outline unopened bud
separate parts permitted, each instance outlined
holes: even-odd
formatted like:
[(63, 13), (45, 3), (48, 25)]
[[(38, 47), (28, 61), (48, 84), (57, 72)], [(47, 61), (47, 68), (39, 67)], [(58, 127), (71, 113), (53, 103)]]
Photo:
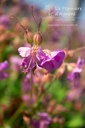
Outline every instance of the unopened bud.
[(28, 43), (32, 44), (33, 42), (33, 36), (31, 32), (27, 31), (27, 33), (25, 35), (25, 39), (26, 39)]
[(42, 42), (42, 37), (40, 33), (38, 31), (38, 33), (34, 35), (33, 40), (35, 45), (40, 45)]

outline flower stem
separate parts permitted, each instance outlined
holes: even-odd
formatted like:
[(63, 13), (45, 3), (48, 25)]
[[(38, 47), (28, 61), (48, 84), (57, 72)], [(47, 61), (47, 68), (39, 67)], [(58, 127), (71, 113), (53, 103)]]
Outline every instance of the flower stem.
[[(41, 103), (43, 99), (46, 94), (46, 93), (50, 87), (51, 87), (52, 83), (56, 79), (56, 76), (54, 75), (53, 79), (52, 79), (52, 81), (49, 83), (49, 85), (44, 89), (44, 88), (42, 88), (41, 93), (38, 95), (37, 100), (39, 100)], [(38, 103), (37, 105), (36, 108), (38, 107)], [(42, 86), (43, 87), (43, 86)]]
[(31, 70), (31, 74), (30, 83), (31, 87), (30, 96), (30, 106), (31, 108), (30, 107), (31, 111), (33, 107), (33, 101), (32, 103), (33, 99), (33, 80), (32, 82), (33, 78), (33, 74)]
[(78, 48), (74, 51), (78, 51), (83, 50), (85, 49), (85, 47), (81, 47), (79, 48)]

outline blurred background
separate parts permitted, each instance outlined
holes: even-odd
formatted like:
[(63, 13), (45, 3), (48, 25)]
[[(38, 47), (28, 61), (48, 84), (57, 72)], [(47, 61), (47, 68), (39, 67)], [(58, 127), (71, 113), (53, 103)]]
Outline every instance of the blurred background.
[[(85, 52), (84, 48), (85, 42), (85, 0), (68, 0), (70, 1), (64, 0), (22, 0), (0, 0), (0, 64), (6, 60), (7, 60), (9, 64), (9, 68), (7, 69), (8, 77), (5, 79), (0, 78), (0, 123), (0, 128), (41, 128), (35, 124), (35, 120), (41, 121), (40, 117), (36, 114), (39, 112), (45, 112), (49, 114), (53, 121), (47, 126), (44, 128), (81, 128), (85, 127), (85, 75), (84, 70), (85, 72), (85, 66), (83, 66), (83, 71), (78, 75), (80, 76), (77, 82), (79, 83), (78, 88), (76, 87), (73, 88), (72, 84), (75, 83), (67, 80), (68, 73), (72, 71), (77, 67), (77, 63), (78, 57), (85, 59), (84, 52)], [(24, 38), (25, 33), (23, 27), (30, 30), (34, 36), (37, 31), (37, 27), (32, 15), (32, 11), (31, 6), (35, 7), (34, 8), (34, 16), (38, 24), (42, 17), (42, 21), (40, 29), (43, 39), (41, 46), (44, 49), (48, 49), (52, 51), (58, 49), (63, 49), (68, 56), (66, 57), (64, 62), (61, 67), (62, 68), (57, 69), (51, 73), (46, 74), (47, 72), (43, 70), (42, 71), (38, 70), (33, 78), (34, 91), (32, 99), (34, 106), (33, 112), (31, 112), (30, 107), (30, 84), (29, 86), (30, 80), (30, 74), (26, 75), (21, 72), (20, 67), (22, 60), (18, 52), (18, 48), (22, 46), (28, 46), (27, 40)], [(42, 84), (44, 89), (51, 84), (51, 86), (46, 92), (42, 91), (45, 95), (44, 98), (38, 99), (37, 92), (41, 93), (40, 92), (42, 89)], [(2, 69), (0, 69), (0, 77), (3, 74)], [(23, 26), (21, 28), (20, 22)], [(50, 78), (54, 78), (53, 80)], [(73, 54), (74, 51), (74, 56)]]

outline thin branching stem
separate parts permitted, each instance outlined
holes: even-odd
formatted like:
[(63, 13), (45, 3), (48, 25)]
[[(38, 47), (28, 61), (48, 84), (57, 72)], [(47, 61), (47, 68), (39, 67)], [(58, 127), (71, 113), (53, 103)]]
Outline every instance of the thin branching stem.
[(26, 34), (27, 32), (26, 28), (20, 23), (20, 21), (15, 17), (17, 16), (12, 15), (8, 18), (12, 19), (13, 17), (19, 24), (23, 29), (25, 32)]

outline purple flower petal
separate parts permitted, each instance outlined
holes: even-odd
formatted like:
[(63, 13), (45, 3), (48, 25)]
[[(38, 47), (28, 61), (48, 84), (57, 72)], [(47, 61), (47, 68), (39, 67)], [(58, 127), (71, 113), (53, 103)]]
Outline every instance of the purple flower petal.
[(55, 68), (59, 68), (61, 65), (65, 56), (65, 55), (64, 51), (60, 50), (61, 51), (55, 51), (50, 53), (52, 54), (48, 56), (46, 60), (42, 61), (41, 66), (50, 72), (51, 71), (55, 69)]
[(82, 68), (82, 67), (84, 64), (84, 59), (81, 59), (79, 56), (77, 63), (78, 68)]
[(50, 124), (52, 120), (51, 118), (47, 113), (43, 112), (41, 113), (37, 113), (37, 114), (42, 122), (46, 125)]
[(38, 59), (38, 60), (42, 60), (46, 58), (46, 55), (40, 47), (37, 52), (37, 55), (36, 55)]
[(80, 74), (82, 70), (83, 69), (75, 68), (73, 71), (68, 74), (67, 78), (69, 81), (73, 81), (75, 79), (79, 79), (80, 78)]
[(4, 79), (8, 77), (8, 73), (4, 72), (0, 72), (0, 79)]
[(73, 81), (75, 79), (79, 79), (80, 78), (80, 74), (82, 71), (82, 67), (84, 63), (84, 60), (79, 57), (77, 62), (77, 66), (73, 71), (68, 74), (67, 78), (69, 81)]
[(1, 62), (0, 65), (0, 71), (2, 71), (8, 69), (9, 66), (8, 61), (3, 61), (5, 62)]
[(68, 80), (71, 81), (74, 79), (74, 73), (72, 72), (70, 72), (67, 77)]

